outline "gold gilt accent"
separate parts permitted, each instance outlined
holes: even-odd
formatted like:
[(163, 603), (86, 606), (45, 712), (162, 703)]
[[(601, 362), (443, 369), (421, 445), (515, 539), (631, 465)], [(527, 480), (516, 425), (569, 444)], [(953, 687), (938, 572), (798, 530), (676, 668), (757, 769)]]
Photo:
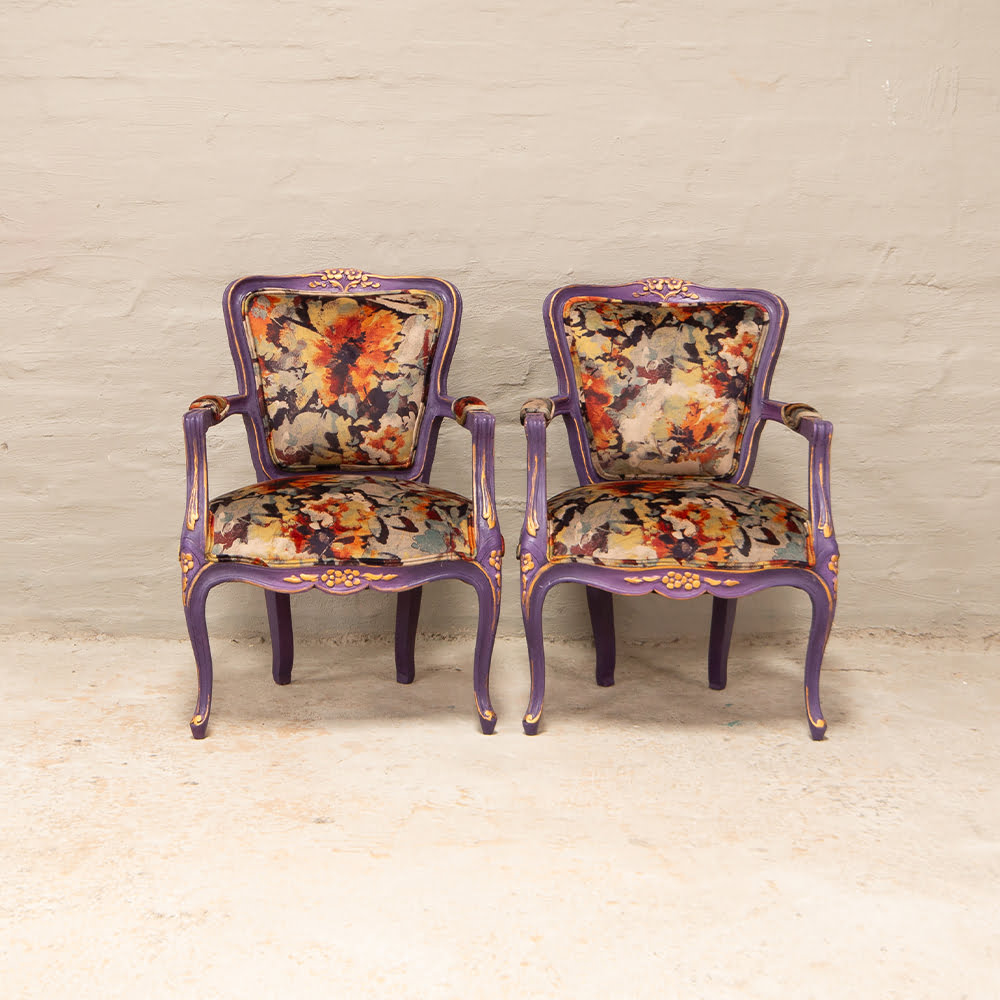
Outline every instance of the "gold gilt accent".
[(194, 569), (195, 563), (193, 558), (189, 553), (183, 552), (179, 556), (179, 560), (182, 573), (182, 595), (185, 595), (188, 585), (188, 574)]
[(522, 604), (527, 601), (528, 576), (536, 565), (530, 552), (526, 552), (522, 554), (520, 562), (521, 568), (521, 578)]
[(524, 717), (524, 721), (529, 724), (533, 724), (538, 722), (542, 713), (540, 708), (537, 713), (533, 715), (527, 715)]
[(641, 289), (633, 293), (634, 297), (640, 297), (644, 295), (656, 295), (663, 301), (673, 298), (685, 298), (698, 301), (699, 295), (689, 290), (689, 282), (680, 279), (665, 277), (663, 278), (648, 278), (643, 280)]
[(535, 490), (537, 482), (539, 463), (538, 457), (536, 456), (533, 463), (531, 477), (528, 492), (528, 510), (526, 522), (526, 529), (529, 534), (536, 537), (539, 529), (539, 523), (535, 514)]
[(737, 585), (740, 581), (733, 579), (722, 580), (715, 578), (704, 577), (704, 582), (710, 585), (716, 586), (723, 585), (731, 587)]
[(333, 587), (341, 584), (351, 587), (362, 585), (359, 575), (370, 581), (395, 579), (399, 574), (379, 573), (368, 572), (360, 574), (355, 570), (349, 569), (343, 570), (337, 569), (330, 571), (326, 571), (322, 575), (314, 573), (304, 573), (288, 576), (283, 578), (285, 582), (294, 583), (314, 583), (319, 581), (329, 587)]
[(839, 578), (839, 554), (834, 554), (830, 559), (828, 565), (828, 569), (834, 574), (833, 585), (834, 598), (837, 597)]
[(500, 550), (491, 550), (488, 561), (490, 566), (494, 568), (496, 571), (500, 571), (501, 567)]
[[(625, 577), (625, 581), (631, 583), (662, 583), (669, 590), (679, 589), (690, 590), (698, 589), (702, 583), (702, 579), (698, 574), (687, 571), (681, 572), (669, 571), (664, 575), (649, 575)], [(705, 582), (717, 585), (723, 582), (719, 580), (706, 578)], [(734, 585), (739, 581), (733, 580), (727, 580), (725, 585)]]
[(194, 716), (190, 722), (194, 725), (200, 725), (203, 721), (203, 716), (199, 713)]
[(328, 288), (345, 293), (358, 288), (380, 288), (380, 282), (373, 280), (371, 275), (360, 270), (348, 268), (344, 269), (327, 269), (317, 274), (318, 280), (308, 282), (310, 288)]
[(826, 720), (822, 717), (814, 719), (809, 708), (809, 697), (810, 693), (807, 685), (805, 689), (807, 709), (807, 715), (810, 721), (818, 728), (825, 729), (827, 725)]
[(830, 538), (833, 532), (829, 511), (826, 501), (825, 472), (825, 463), (819, 463), (819, 475), (821, 491), (820, 497), (821, 509), (818, 527), (819, 527), (825, 537)]
[(496, 527), (496, 519), (492, 504), (490, 500), (487, 477), (486, 458), (484, 454), (482, 463), (480, 479), (483, 509), (482, 515), (491, 530)]
[(193, 457), (193, 462), (194, 466), (192, 478), (192, 486), (189, 500), (186, 525), (189, 530), (194, 530), (199, 517), (198, 504), (199, 468), (199, 453), (195, 449)]

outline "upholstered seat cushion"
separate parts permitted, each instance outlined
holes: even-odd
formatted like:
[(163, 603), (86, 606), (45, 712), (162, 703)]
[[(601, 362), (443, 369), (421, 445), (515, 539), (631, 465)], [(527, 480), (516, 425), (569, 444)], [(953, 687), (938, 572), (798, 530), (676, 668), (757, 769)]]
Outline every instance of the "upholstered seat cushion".
[(554, 561), (569, 561), (614, 567), (685, 566), (744, 569), (810, 564), (814, 561), (807, 512), (801, 507), (763, 491), (726, 482), (692, 478), (633, 480), (587, 485), (569, 490), (549, 499), (549, 558)]
[(416, 482), (369, 476), (331, 475), (306, 475), (260, 483), (225, 494), (211, 501), (208, 555), (215, 560), (248, 562), (273, 566), (293, 566), (355, 562), (374, 564), (413, 564), (435, 560), (473, 558), (471, 502), (454, 493)]

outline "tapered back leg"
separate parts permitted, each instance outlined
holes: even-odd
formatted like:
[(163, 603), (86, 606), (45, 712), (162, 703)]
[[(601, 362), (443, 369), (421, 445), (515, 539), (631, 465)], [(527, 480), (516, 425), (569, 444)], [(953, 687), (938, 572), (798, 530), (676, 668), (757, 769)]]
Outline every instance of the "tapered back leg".
[(708, 675), (710, 689), (721, 690), (727, 686), (728, 658), (735, 617), (737, 600), (714, 596), (711, 623), (708, 659)]
[(415, 641), (422, 595), (422, 587), (416, 587), (397, 594), (396, 613), (395, 646), (396, 677), (398, 684), (411, 684), (415, 677)]
[(614, 685), (616, 656), (613, 598), (612, 594), (594, 587), (586, 586), (588, 606), (593, 630), (596, 654), (596, 684), (607, 687)]
[(294, 647), (292, 621), (289, 595), (271, 591), (265, 591), (265, 596), (272, 649), (272, 674), (275, 684), (286, 685), (290, 683), (294, 656)]

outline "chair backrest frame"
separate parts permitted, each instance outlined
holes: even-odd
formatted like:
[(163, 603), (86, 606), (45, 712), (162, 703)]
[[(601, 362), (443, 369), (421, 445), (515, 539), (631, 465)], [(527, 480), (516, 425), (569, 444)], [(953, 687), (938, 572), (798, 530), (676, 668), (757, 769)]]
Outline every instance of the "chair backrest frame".
[(715, 288), (672, 278), (651, 278), (619, 285), (571, 285), (557, 288), (545, 298), (543, 315), (550, 351), (557, 376), (558, 394), (556, 412), (564, 416), (572, 457), (581, 485), (617, 481), (622, 477), (605, 476), (595, 467), (565, 324), (566, 307), (570, 300), (581, 298), (633, 304), (698, 306), (733, 303), (755, 305), (767, 315), (767, 328), (758, 347), (755, 367), (749, 382), (746, 416), (734, 466), (729, 475), (716, 477), (737, 484), (747, 484), (752, 473), (763, 424), (763, 402), (767, 399), (771, 380), (786, 328), (788, 312), (786, 304), (778, 295), (759, 289)]
[(245, 423), (251, 457), (259, 482), (303, 474), (303, 470), (277, 464), (269, 446), (268, 429), (255, 371), (255, 352), (245, 325), (245, 308), (250, 299), (258, 293), (298, 294), (318, 298), (366, 298), (411, 290), (427, 292), (438, 297), (443, 305), (441, 323), (426, 377), (426, 393), (409, 464), (404, 467), (369, 465), (321, 465), (309, 470), (316, 473), (346, 472), (428, 482), (441, 419), (451, 413), (451, 405), (447, 393), (447, 378), (461, 323), (462, 299), (456, 288), (444, 279), (422, 276), (382, 276), (354, 269), (336, 268), (301, 275), (281, 276), (246, 276), (230, 283), (224, 294), (223, 305), (230, 347), (236, 371), (239, 398), (232, 403), (233, 412), (241, 413)]

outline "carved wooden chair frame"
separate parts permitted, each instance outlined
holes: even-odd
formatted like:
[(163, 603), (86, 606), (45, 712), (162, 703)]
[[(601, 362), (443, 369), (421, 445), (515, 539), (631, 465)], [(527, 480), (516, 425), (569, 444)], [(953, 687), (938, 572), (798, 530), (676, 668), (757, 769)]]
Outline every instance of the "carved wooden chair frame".
[[(238, 392), (230, 396), (202, 396), (184, 414), (188, 502), (180, 542), (183, 605), (197, 667), (198, 695), (190, 730), (197, 739), (205, 736), (211, 705), (213, 670), (205, 615), (206, 595), (218, 584), (241, 581), (264, 589), (273, 656), (272, 673), (276, 684), (290, 683), (293, 659), (293, 637), (289, 595), (313, 589), (336, 595), (353, 595), (368, 588), (397, 594), (395, 637), (396, 679), (405, 684), (414, 680), (414, 645), (423, 584), (453, 578), (470, 584), (478, 592), (479, 612), (473, 674), (475, 701), (482, 732), (491, 734), (497, 721), (489, 695), (489, 673), (501, 598), (501, 563), (504, 545), (497, 519), (494, 480), (494, 417), (480, 399), (470, 396), (455, 399), (447, 393), (447, 377), (459, 331), (463, 303), (457, 290), (448, 281), (425, 277), (385, 277), (351, 269), (330, 269), (312, 274), (280, 277), (254, 276), (234, 281), (226, 290), (223, 302), (230, 346), (236, 369)], [(417, 289), (435, 295), (443, 302), (443, 319), (427, 377), (423, 416), (417, 428), (411, 463), (405, 468), (362, 467), (363, 474), (428, 484), (441, 420), (449, 417), (471, 432), (473, 477), (472, 508), (473, 558), (443, 559), (411, 565), (373, 565), (365, 561), (286, 567), (213, 560), (208, 554), (206, 531), (210, 505), (206, 445), (206, 431), (235, 413), (243, 418), (258, 483), (290, 477), (289, 470), (278, 467), (270, 454), (243, 311), (248, 297), (262, 290), (335, 297), (391, 293)], [(344, 470), (327, 467), (315, 471), (334, 475)]]
[[(531, 692), (522, 727), (530, 735), (538, 731), (545, 691), (542, 609), (546, 594), (558, 583), (573, 582), (585, 584), (596, 649), (596, 681), (604, 687), (614, 684), (615, 642), (612, 595), (642, 595), (654, 592), (670, 598), (688, 599), (709, 593), (713, 599), (708, 662), (709, 686), (718, 690), (726, 686), (728, 653), (738, 598), (770, 587), (791, 586), (807, 592), (812, 604), (812, 619), (805, 661), (804, 690), (809, 729), (813, 739), (822, 739), (827, 727), (819, 701), (820, 667), (836, 607), (839, 552), (832, 523), (830, 495), (830, 447), (833, 426), (804, 404), (784, 404), (769, 398), (769, 386), (787, 322), (787, 305), (777, 296), (761, 290), (708, 288), (668, 277), (612, 286), (568, 286), (555, 290), (544, 300), (543, 315), (558, 386), (557, 396), (527, 402), (520, 413), (527, 437), (527, 508), (519, 546), (522, 609), (530, 660)], [(546, 429), (554, 415), (564, 418), (572, 456), (581, 486), (606, 482), (594, 466), (563, 318), (568, 300), (580, 296), (634, 303), (753, 303), (769, 318), (767, 333), (759, 347), (756, 373), (750, 384), (748, 414), (734, 471), (723, 480), (742, 487), (749, 483), (764, 422), (777, 422), (806, 438), (809, 446), (808, 468), (810, 564), (768, 569), (702, 569), (675, 563), (640, 570), (554, 560), (550, 557), (546, 478)]]

